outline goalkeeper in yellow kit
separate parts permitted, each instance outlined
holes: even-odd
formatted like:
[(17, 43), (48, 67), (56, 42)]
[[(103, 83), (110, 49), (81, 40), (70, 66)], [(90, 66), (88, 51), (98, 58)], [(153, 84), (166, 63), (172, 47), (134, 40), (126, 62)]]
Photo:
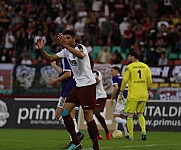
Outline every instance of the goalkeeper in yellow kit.
[(152, 77), (151, 72), (148, 66), (145, 64), (141, 62), (139, 62), (137, 52), (133, 51), (128, 54), (128, 58), (132, 63), (127, 66), (124, 72), (123, 76), (123, 80), (121, 85), (119, 98), (122, 99), (123, 97), (123, 95), (122, 94), (125, 88), (127, 83), (128, 83), (128, 90), (127, 103), (125, 109), (128, 115), (127, 122), (127, 126), (129, 133), (129, 138), (130, 140), (134, 140), (133, 132), (134, 128), (133, 117), (135, 112), (138, 116), (138, 121), (141, 128), (142, 134), (142, 140), (146, 140), (147, 139), (146, 134), (146, 126), (145, 119), (143, 115), (144, 110), (149, 96), (148, 91), (151, 86), (152, 82)]

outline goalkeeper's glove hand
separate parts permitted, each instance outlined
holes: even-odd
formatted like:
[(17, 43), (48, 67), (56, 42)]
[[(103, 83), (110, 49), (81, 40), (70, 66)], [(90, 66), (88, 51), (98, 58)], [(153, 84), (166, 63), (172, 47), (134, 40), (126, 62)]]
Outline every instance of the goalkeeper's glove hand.
[(120, 92), (118, 96), (117, 102), (118, 101), (120, 103), (124, 102), (124, 97), (122, 92)]

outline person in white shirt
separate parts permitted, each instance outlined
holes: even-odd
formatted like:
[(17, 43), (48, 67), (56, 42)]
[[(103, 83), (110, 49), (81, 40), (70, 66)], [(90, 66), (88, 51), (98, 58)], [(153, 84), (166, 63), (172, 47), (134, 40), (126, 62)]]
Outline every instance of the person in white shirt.
[(68, 150), (72, 150), (81, 149), (82, 147), (76, 133), (73, 121), (71, 115), (70, 117), (70, 113), (75, 106), (81, 106), (83, 108), (84, 118), (87, 123), (89, 135), (92, 141), (93, 147), (94, 150), (99, 150), (99, 146), (97, 138), (98, 134), (98, 129), (94, 119), (93, 118), (93, 110), (95, 109), (96, 105), (96, 81), (92, 71), (89, 58), (88, 53), (84, 45), (75, 43), (75, 32), (72, 30), (66, 30), (63, 34), (61, 33), (58, 34), (58, 38), (61, 46), (63, 47), (62, 51), (59, 52), (53, 55), (50, 55), (45, 51), (44, 46), (44, 42), (42, 38), (38, 39), (37, 44), (40, 50), (42, 55), (44, 56), (46, 60), (51, 61), (49, 62), (60, 60), (58, 59), (64, 58), (66, 57), (71, 68), (74, 76), (75, 77), (76, 85), (71, 91), (68, 95), (63, 108), (62, 114), (61, 114), (64, 120), (64, 123), (68, 132), (69, 132), (72, 138), (72, 144), (68, 149)]
[[(110, 140), (112, 135), (110, 131), (108, 129), (107, 125), (105, 121), (105, 119), (101, 114), (104, 110), (107, 99), (107, 94), (105, 90), (104, 89), (102, 79), (102, 75), (100, 71), (93, 70), (94, 66), (94, 61), (90, 59), (91, 61), (90, 60), (91, 64), (91, 67), (93, 71), (93, 73), (95, 77), (97, 86), (96, 87), (96, 107), (94, 111), (94, 113), (96, 117), (100, 123), (103, 128), (104, 128), (106, 135), (106, 139), (109, 140)], [(99, 140), (103, 140), (103, 138), (99, 133), (97, 139)]]

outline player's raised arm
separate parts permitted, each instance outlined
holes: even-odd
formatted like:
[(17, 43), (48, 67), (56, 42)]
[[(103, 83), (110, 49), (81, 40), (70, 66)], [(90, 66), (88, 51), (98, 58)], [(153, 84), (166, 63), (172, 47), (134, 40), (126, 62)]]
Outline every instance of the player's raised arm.
[(65, 48), (74, 55), (79, 58), (82, 59), (84, 58), (86, 54), (83, 52), (83, 48), (80, 47), (79, 50), (74, 49), (73, 46), (74, 48), (76, 44), (74, 41), (74, 45), (70, 45), (69, 41), (70, 41), (74, 40), (75, 42), (75, 35), (72, 31), (72, 33), (63, 33), (65, 34), (59, 33), (58, 36), (59, 41), (61, 45), (61, 46)]
[(60, 75), (62, 73), (62, 69), (56, 64), (56, 61), (52, 61), (54, 62), (50, 62), (52, 66), (53, 67), (54, 67), (57, 72), (59, 72)]
[(41, 38), (40, 37), (37, 41), (37, 43), (36, 43), (38, 47), (41, 52), (42, 56), (48, 61), (52, 62), (53, 61), (59, 60), (61, 58), (59, 57), (55, 54), (54, 55), (50, 55), (46, 52), (44, 47), (45, 45), (44, 40)]

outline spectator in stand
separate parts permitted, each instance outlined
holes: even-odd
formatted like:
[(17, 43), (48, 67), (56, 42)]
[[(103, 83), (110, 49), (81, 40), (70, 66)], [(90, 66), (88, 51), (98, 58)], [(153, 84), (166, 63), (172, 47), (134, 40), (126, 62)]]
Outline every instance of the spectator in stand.
[(85, 22), (83, 22), (82, 17), (78, 17), (77, 23), (76, 21), (74, 27), (74, 28), (77, 38), (80, 38), (78, 39), (81, 43), (84, 36), (84, 34)]
[(46, 44), (46, 38), (43, 33), (43, 31), (39, 29), (37, 32), (37, 34), (34, 38), (34, 50), (36, 54), (36, 58), (38, 58), (38, 56), (41, 56), (41, 52), (39, 50), (37, 45), (36, 44), (38, 39), (42, 38)]
[(4, 48), (1, 53), (1, 50), (0, 53), (0, 63), (12, 63), (11, 60), (10, 56), (8, 54), (8, 50)]
[(128, 28), (131, 24), (128, 22), (128, 18), (126, 17), (124, 17), (123, 20), (119, 25), (120, 35), (121, 33), (122, 39), (124, 37), (124, 33)]
[(38, 56), (38, 58), (37, 59), (33, 59), (32, 64), (35, 65), (46, 65), (47, 63), (47, 62), (42, 56)]
[(21, 61), (21, 64), (24, 65), (32, 65), (32, 62), (28, 55), (25, 55)]
[(168, 64), (168, 60), (167, 57), (166, 57), (164, 52), (162, 53), (161, 54), (161, 55), (158, 61), (158, 65), (160, 66), (164, 66)]
[(13, 31), (11, 26), (10, 25), (5, 35), (5, 43), (4, 48), (8, 50), (8, 51), (11, 50), (11, 52), (14, 48), (15, 40), (16, 40), (14, 34), (13, 36)]
[(98, 56), (98, 60), (97, 58), (98, 63), (105, 64), (110, 64), (111, 62), (111, 55), (109, 51), (108, 46), (106, 46), (99, 52)]
[(58, 16), (56, 17), (54, 21), (55, 25), (55, 33), (57, 34), (63, 31), (64, 29), (64, 21), (63, 23), (64, 12), (62, 11), (60, 11)]
[(112, 62), (111, 60), (112, 63), (110, 64), (122, 64), (123, 58), (121, 54), (122, 53), (120, 53), (116, 50), (112, 55)]

